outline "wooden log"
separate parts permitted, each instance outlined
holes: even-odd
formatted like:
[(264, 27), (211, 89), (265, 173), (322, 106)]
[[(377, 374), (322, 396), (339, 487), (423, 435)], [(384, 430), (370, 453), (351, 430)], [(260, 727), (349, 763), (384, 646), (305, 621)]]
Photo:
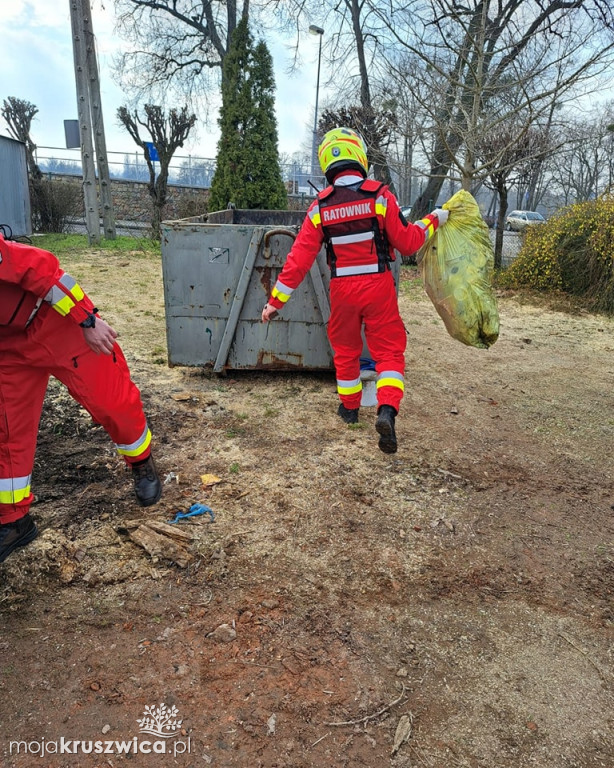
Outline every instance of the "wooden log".
[(158, 533), (150, 528), (148, 524), (144, 524), (129, 532), (130, 539), (147, 551), (153, 559), (164, 559), (172, 561), (181, 567), (186, 567), (193, 559), (189, 552), (182, 546), (164, 534)]

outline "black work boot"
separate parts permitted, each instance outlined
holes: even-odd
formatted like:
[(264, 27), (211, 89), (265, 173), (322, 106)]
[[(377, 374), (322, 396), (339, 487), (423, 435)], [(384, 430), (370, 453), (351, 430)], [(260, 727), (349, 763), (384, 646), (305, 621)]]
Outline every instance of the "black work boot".
[(145, 507), (153, 505), (157, 503), (161, 497), (162, 491), (162, 486), (151, 454), (146, 460), (132, 464), (132, 472), (136, 497), (140, 505)]
[(386, 453), (395, 453), (397, 450), (397, 440), (395, 430), (395, 421), (396, 411), (391, 405), (381, 405), (378, 409), (378, 414), (375, 427), (380, 436), (379, 441), (379, 449)]
[(17, 548), (25, 546), (33, 540), (38, 534), (37, 526), (30, 514), (27, 514), (16, 521), (4, 524), (0, 524), (0, 562), (2, 562)]
[(354, 424), (358, 422), (359, 408), (354, 409), (350, 409), (346, 408), (344, 404), (340, 403), (338, 410), (338, 414), (345, 423), (350, 424)]

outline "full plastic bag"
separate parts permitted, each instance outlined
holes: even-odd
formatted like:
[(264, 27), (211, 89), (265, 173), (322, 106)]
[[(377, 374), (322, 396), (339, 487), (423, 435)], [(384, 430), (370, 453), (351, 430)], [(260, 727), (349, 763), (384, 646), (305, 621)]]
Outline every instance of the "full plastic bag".
[(435, 231), (434, 235), (417, 254), (417, 261), (421, 269), (425, 290), (443, 321), (448, 332), (452, 337), (467, 345), (480, 348), (488, 348), (497, 340), (499, 332), (499, 316), (495, 297), (492, 288), (492, 277), (494, 266), (494, 252), (487, 226), (484, 222), (475, 199), (468, 191), (460, 190), (449, 199), (442, 207), (450, 212), (447, 222)]

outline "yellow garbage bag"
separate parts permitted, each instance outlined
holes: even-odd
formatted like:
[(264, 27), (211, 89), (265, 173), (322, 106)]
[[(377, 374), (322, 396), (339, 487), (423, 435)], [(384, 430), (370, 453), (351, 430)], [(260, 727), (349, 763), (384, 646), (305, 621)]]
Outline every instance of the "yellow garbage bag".
[(488, 348), (497, 340), (499, 332), (499, 316), (495, 297), (492, 288), (492, 277), (494, 266), (494, 252), (487, 226), (484, 222), (475, 199), (468, 191), (460, 190), (441, 206), (450, 212), (446, 224), (439, 228), (434, 235), (417, 254), (417, 261), (420, 266), (425, 289), (451, 336), (467, 345), (480, 348)]

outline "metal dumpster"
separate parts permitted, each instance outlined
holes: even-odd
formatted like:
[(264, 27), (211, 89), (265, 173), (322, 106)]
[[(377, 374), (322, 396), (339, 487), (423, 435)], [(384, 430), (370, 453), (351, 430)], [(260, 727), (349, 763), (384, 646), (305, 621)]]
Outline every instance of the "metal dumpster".
[(326, 324), (330, 315), (328, 294), (329, 274), (324, 251), (320, 252), (312, 268), (278, 319), (265, 325), (261, 321), (261, 313), (284, 263), (305, 213), (292, 211), (261, 211), (232, 209), (184, 219), (163, 222), (161, 229), (161, 247), (169, 365), (210, 366), (216, 372), (231, 369), (332, 370), (332, 353), (326, 333)]

